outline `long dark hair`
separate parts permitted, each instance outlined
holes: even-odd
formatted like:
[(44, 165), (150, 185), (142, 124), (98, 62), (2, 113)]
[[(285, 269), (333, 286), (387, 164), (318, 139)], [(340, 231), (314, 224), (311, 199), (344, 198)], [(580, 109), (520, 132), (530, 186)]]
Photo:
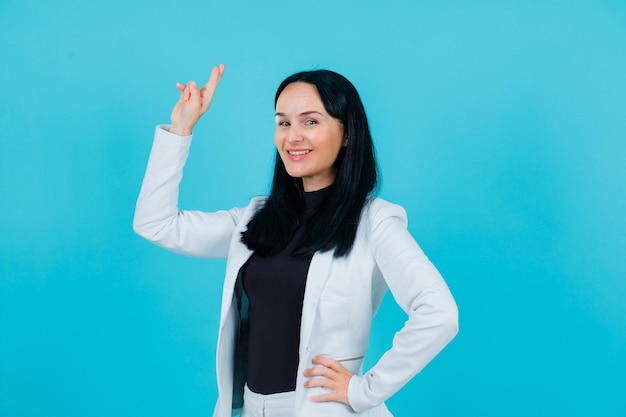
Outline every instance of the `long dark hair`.
[(323, 203), (306, 215), (301, 178), (290, 177), (277, 151), (275, 158), (275, 165), (271, 193), (247, 225), (247, 230), (242, 233), (242, 242), (261, 256), (273, 255), (284, 249), (292, 238), (295, 230), (303, 223), (307, 226), (293, 255), (298, 256), (312, 256), (315, 252), (334, 250), (334, 257), (341, 257), (349, 254), (354, 242), (362, 210), (368, 196), (377, 187), (377, 167), (372, 139), (364, 107), (357, 91), (351, 82), (338, 73), (327, 70), (317, 70), (296, 73), (285, 79), (278, 88), (275, 96), (274, 107), (283, 90), (291, 83), (304, 82), (315, 86), (327, 113), (342, 123), (348, 144), (341, 149), (335, 163), (335, 179)]

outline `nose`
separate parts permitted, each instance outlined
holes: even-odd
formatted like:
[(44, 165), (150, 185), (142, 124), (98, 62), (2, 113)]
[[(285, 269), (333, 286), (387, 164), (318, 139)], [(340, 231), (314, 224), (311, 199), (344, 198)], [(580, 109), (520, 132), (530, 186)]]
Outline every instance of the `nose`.
[(289, 143), (297, 143), (302, 141), (303, 140), (302, 133), (298, 126), (291, 125), (289, 129), (288, 129), (286, 138)]

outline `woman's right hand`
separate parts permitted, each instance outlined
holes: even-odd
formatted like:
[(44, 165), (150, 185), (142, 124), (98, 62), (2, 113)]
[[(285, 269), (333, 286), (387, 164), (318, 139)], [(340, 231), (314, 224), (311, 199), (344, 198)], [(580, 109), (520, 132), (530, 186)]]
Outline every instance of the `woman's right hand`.
[(177, 82), (176, 86), (180, 92), (180, 97), (173, 109), (171, 115), (171, 122), (170, 132), (183, 136), (191, 135), (193, 128), (199, 119), (208, 109), (211, 103), (214, 93), (224, 71), (224, 64), (220, 64), (212, 69), (210, 77), (205, 86), (200, 89), (194, 80), (184, 85)]

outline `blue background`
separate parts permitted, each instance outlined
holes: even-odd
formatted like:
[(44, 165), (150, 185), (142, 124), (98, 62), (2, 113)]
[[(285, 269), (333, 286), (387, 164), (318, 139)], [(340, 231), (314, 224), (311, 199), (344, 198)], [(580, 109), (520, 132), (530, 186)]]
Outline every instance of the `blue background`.
[[(250, 197), (268, 190), (273, 156), (273, 94), (279, 82), (292, 71), (326, 67), (345, 74), (359, 89), (369, 115), (383, 174), (382, 196), (407, 208), (412, 233), (449, 283), (461, 309), (461, 331), (451, 345), (387, 404), (399, 416), (625, 416), (626, 379), (626, 3), (622, 1), (315, 1), (169, 1), (121, 0), (67, 1), (0, 0), (0, 414), (4, 417), (43, 416), (207, 416), (216, 398), (214, 360), (223, 262), (180, 257), (151, 245), (132, 233), (132, 216), (156, 123), (166, 123), (177, 96), (175, 81), (206, 80), (211, 66), (223, 61), (228, 66), (211, 110), (198, 126), (181, 191), (181, 208), (211, 210), (245, 205)], [(367, 364), (373, 364), (406, 318), (388, 296), (376, 320)]]

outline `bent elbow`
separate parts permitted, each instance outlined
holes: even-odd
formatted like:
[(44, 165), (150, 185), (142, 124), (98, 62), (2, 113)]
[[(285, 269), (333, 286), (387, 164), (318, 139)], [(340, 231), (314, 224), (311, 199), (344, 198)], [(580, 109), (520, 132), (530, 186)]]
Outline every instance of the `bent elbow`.
[(133, 220), (132, 226), (134, 232), (143, 238), (153, 242), (153, 237), (148, 226), (146, 222), (142, 220), (140, 216), (135, 213)]
[(142, 237), (146, 237), (144, 235), (145, 232), (142, 226), (142, 224), (135, 219), (134, 218), (132, 226), (134, 232)]
[(458, 308), (454, 300), (447, 309), (442, 322), (442, 327), (451, 341), (458, 333), (459, 329), (459, 317)]
[(459, 332), (459, 328), (458, 315), (454, 320), (450, 320), (447, 324), (448, 333), (449, 333), (451, 341)]

